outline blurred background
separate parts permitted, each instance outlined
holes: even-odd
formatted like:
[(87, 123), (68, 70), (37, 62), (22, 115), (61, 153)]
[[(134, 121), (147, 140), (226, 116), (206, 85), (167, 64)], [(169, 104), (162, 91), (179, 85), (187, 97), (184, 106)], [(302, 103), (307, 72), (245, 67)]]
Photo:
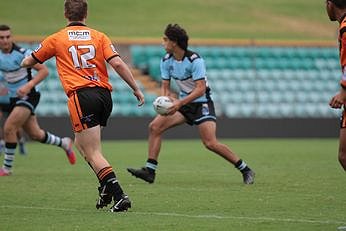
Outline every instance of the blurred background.
[[(259, 0), (255, 1), (233, 0), (216, 0), (210, 1), (188, 0), (163, 1), (153, 0), (144, 1), (134, 0), (103, 1), (89, 0), (88, 26), (103, 31), (112, 39), (121, 56), (130, 67), (146, 98), (146, 104), (139, 109), (131, 91), (113, 70), (109, 70), (110, 80), (114, 88), (113, 96), (114, 106), (111, 119), (103, 135), (105, 139), (146, 139), (148, 123), (155, 115), (151, 102), (159, 95), (160, 79), (159, 63), (164, 51), (161, 45), (161, 39), (165, 26), (170, 23), (177, 23), (186, 29), (190, 37), (190, 49), (199, 53), (206, 61), (208, 81), (211, 87), (218, 117), (218, 136), (226, 137), (338, 137), (338, 121), (340, 110), (331, 109), (328, 105), (329, 100), (339, 90), (340, 70), (338, 57), (337, 24), (330, 22), (325, 11), (325, 1), (307, 0), (303, 1), (293, 0)], [(43, 38), (65, 26), (66, 22), (63, 16), (63, 1), (25, 0), (0, 0), (0, 22), (11, 26), (16, 42), (22, 46), (34, 49)], [(71, 132), (65, 95), (60, 85), (55, 66), (55, 60), (51, 59), (45, 63), (50, 68), (50, 75), (40, 86), (42, 96), (37, 111), (42, 127), (61, 133)], [(170, 138), (194, 138), (197, 133), (186, 125), (169, 132), (166, 136)]]

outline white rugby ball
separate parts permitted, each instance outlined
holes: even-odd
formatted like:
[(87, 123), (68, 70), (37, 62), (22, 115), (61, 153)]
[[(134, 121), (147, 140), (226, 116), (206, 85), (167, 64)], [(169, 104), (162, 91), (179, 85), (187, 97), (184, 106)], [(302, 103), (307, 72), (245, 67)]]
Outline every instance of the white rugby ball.
[(166, 96), (159, 96), (153, 101), (153, 105), (154, 109), (158, 114), (162, 115), (166, 115), (167, 113), (167, 109), (171, 107), (173, 104), (172, 100)]

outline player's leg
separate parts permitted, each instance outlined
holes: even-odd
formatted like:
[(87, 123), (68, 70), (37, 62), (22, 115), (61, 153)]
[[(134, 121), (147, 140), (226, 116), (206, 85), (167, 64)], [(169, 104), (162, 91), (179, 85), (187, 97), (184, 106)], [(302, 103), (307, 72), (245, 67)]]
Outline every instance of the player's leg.
[(42, 129), (40, 127), (37, 120), (36, 116), (31, 114), (25, 123), (24, 122), (23, 128), (32, 140), (38, 141), (42, 143), (43, 143), (60, 147), (64, 150), (68, 159), (70, 163), (70, 164), (74, 164), (76, 160), (76, 158), (72, 148), (73, 144), (73, 141), (68, 137), (64, 137), (62, 138), (56, 135)]
[(339, 139), (339, 143), (338, 158), (339, 162), (345, 171), (346, 171), (346, 111), (344, 110), (343, 110), (340, 121), (340, 126)]
[(116, 212), (124, 211), (131, 207), (131, 203), (127, 195), (125, 195), (117, 179), (112, 167), (102, 154), (100, 136), (101, 138), (100, 129), (101, 130), (99, 125), (75, 133), (75, 140), (76, 146), (95, 173), (100, 183), (99, 192), (100, 197), (96, 205), (96, 209), (102, 208), (106, 206), (112, 202), (114, 198), (115, 204), (111, 207), (111, 211)]
[(6, 114), (2, 111), (3, 109), (3, 108), (0, 103), (0, 125), (1, 123), (0, 132), (0, 156), (3, 152), (5, 147), (5, 143), (4, 139), (3, 130), (5, 118), (4, 119), (5, 115)]
[(346, 172), (346, 128), (344, 127), (340, 129), (339, 142), (339, 148), (338, 159), (341, 165)]
[(0, 175), (8, 175), (10, 174), (12, 170), (15, 152), (17, 145), (17, 131), (22, 127), (25, 122), (30, 116), (31, 112), (28, 108), (19, 106), (17, 106), (13, 108), (13, 109), (6, 120), (4, 126), (5, 151), (5, 156), (3, 165), (2, 169), (2, 173), (0, 173)]
[(102, 154), (101, 145), (101, 126), (105, 127), (112, 110), (112, 98), (108, 89), (94, 87), (96, 88), (86, 88), (78, 90), (68, 98), (68, 106), (70, 114), (71, 123), (72, 123), (75, 135), (75, 145), (93, 170), (99, 181), (101, 187), (98, 187), (99, 195), (99, 199), (96, 205), (97, 209), (105, 207), (112, 202), (114, 198), (114, 204), (111, 208), (111, 212), (119, 212), (128, 210), (131, 206), (131, 203), (128, 197), (123, 191), (119, 183), (112, 167)]
[(243, 180), (245, 184), (253, 184), (255, 175), (253, 171), (248, 167), (246, 163), (242, 160), (227, 146), (219, 142), (216, 137), (216, 121), (205, 121), (197, 126), (198, 128), (201, 139), (205, 147), (211, 151), (219, 155), (231, 163), (241, 172), (243, 176)]
[(26, 140), (24, 132), (25, 131), (21, 128), (20, 128), (17, 133), (17, 138), (19, 146), (19, 153), (22, 155), (26, 155), (27, 153), (26, 147), (25, 146)]
[(0, 155), (4, 152), (5, 146), (4, 136), (3, 131), (5, 121), (8, 116), (10, 112), (10, 101), (8, 95), (4, 96), (1, 96), (0, 94), (0, 125), (1, 123), (0, 132)]
[(173, 115), (167, 116), (163, 116), (159, 115), (155, 117), (153, 121), (149, 124), (148, 153), (148, 158), (145, 167), (138, 169), (130, 168), (126, 169), (133, 175), (149, 183), (153, 183), (155, 179), (155, 172), (157, 168), (158, 162), (158, 157), (160, 152), (162, 139), (162, 134), (168, 129), (172, 127), (176, 126), (185, 122), (185, 117), (179, 112), (177, 112)]

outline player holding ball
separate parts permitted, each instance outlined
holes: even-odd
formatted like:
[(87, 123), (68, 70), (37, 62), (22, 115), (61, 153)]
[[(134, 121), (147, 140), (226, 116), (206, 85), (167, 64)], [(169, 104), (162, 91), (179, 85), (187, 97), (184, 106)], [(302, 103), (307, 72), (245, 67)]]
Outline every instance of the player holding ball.
[[(248, 167), (246, 163), (242, 160), (228, 147), (217, 140), (216, 135), (216, 118), (213, 101), (211, 97), (211, 91), (208, 85), (204, 60), (195, 52), (188, 50), (188, 36), (185, 30), (176, 24), (168, 24), (164, 32), (163, 41), (163, 46), (167, 53), (163, 58), (160, 65), (162, 82), (161, 87), (161, 96), (169, 96), (174, 102), (165, 115), (157, 115), (149, 125), (149, 143), (148, 158), (145, 167), (138, 169), (130, 168), (126, 169), (133, 175), (152, 184), (155, 179), (155, 171), (158, 165), (158, 158), (160, 151), (163, 133), (170, 128), (186, 123), (197, 126), (202, 141), (205, 147), (215, 153), (222, 157), (235, 166), (242, 174), (244, 184), (254, 184), (255, 173)], [(180, 90), (178, 100), (171, 97), (173, 95), (170, 89), (170, 82), (173, 78)]]

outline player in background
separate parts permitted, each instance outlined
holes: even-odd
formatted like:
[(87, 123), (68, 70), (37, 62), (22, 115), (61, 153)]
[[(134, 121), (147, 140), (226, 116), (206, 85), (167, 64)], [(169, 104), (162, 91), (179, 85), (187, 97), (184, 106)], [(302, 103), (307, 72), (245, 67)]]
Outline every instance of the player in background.
[(68, 22), (67, 27), (46, 38), (32, 54), (23, 61), (22, 66), (30, 66), (37, 63), (41, 63), (54, 56), (56, 57), (57, 67), (59, 77), (65, 92), (68, 97), (68, 107), (75, 136), (75, 145), (92, 169), (99, 180), (100, 185), (98, 189), (99, 193), (99, 198), (96, 205), (97, 209), (105, 207), (114, 200), (114, 204), (109, 211), (116, 212), (127, 211), (131, 206), (131, 202), (129, 198), (123, 191), (112, 167), (102, 154), (101, 145), (101, 127), (105, 126), (112, 110), (112, 100), (111, 95), (112, 87), (109, 82), (109, 78), (106, 66), (107, 61), (124, 81), (129, 85), (138, 101), (138, 107), (144, 103), (144, 96), (136, 83), (130, 70), (120, 57), (110, 39), (103, 33), (86, 26), (85, 22), (87, 15), (87, 0), (66, 0), (64, 5), (65, 13), (65, 17)]
[[(211, 91), (208, 85), (206, 74), (206, 68), (203, 59), (195, 52), (188, 49), (188, 36), (185, 30), (176, 24), (169, 24), (164, 31), (163, 42), (163, 46), (167, 53), (163, 58), (160, 65), (162, 81), (161, 86), (161, 95), (170, 96), (173, 100), (173, 105), (169, 110), (167, 116), (157, 115), (149, 125), (149, 136), (148, 140), (149, 144), (148, 157), (145, 167), (138, 169), (130, 168), (126, 169), (133, 175), (150, 183), (154, 182), (156, 169), (158, 164), (158, 158), (160, 151), (163, 133), (170, 128), (186, 123), (190, 125), (197, 125), (201, 139), (206, 148), (222, 157), (236, 167), (242, 174), (244, 184), (254, 184), (255, 173), (249, 168), (245, 162), (241, 159), (225, 145), (219, 142), (216, 137), (216, 119), (213, 101), (211, 97)], [(179, 99), (172, 97), (170, 86), (171, 79), (174, 79), (180, 90), (179, 95)]]
[(35, 87), (41, 81), (48, 76), (48, 68), (40, 63), (32, 67), (38, 72), (33, 77), (31, 73), (31, 68), (23, 68), (19, 66), (25, 56), (31, 55), (31, 51), (20, 47), (13, 42), (13, 38), (11, 32), (10, 27), (6, 25), (0, 25), (0, 70), (7, 84), (10, 98), (10, 112), (5, 122), (4, 127), (5, 151), (3, 167), (0, 170), (0, 176), (7, 176), (11, 175), (15, 152), (17, 145), (17, 133), (22, 127), (31, 139), (47, 144), (54, 145), (62, 148), (65, 152), (71, 164), (75, 164), (75, 156), (72, 147), (73, 141), (67, 137), (61, 138), (40, 128), (34, 111), (39, 102), (40, 94)]
[[(0, 122), (1, 126), (0, 131), (0, 156), (4, 150), (5, 146), (5, 143), (3, 133), (3, 126), (5, 121), (8, 116), (10, 108), (10, 98), (8, 93), (8, 89), (5, 84), (5, 80), (3, 78), (1, 74), (0, 77)], [(25, 138), (23, 129), (22, 128), (18, 130), (17, 135), (18, 142), (19, 146), (19, 153), (22, 155), (26, 155), (27, 151), (25, 146), (26, 138)]]
[(339, 91), (336, 95), (331, 98), (329, 105), (333, 108), (343, 108), (343, 110), (341, 118), (339, 140), (339, 149), (338, 158), (341, 165), (346, 172), (346, 114), (345, 110), (346, 98), (346, 32), (346, 0), (326, 0), (326, 10), (330, 20), (339, 22), (339, 34), (338, 38), (339, 42), (339, 47), (340, 61), (342, 73), (341, 77), (340, 86), (341, 86)]

